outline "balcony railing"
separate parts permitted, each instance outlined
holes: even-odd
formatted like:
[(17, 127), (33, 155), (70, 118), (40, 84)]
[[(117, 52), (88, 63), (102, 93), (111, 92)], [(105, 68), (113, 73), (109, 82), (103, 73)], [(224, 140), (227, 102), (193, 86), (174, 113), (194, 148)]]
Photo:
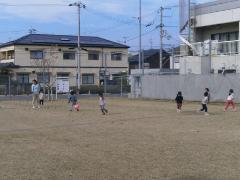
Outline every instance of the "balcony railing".
[[(239, 40), (229, 41), (218, 41), (212, 40), (214, 41), (209, 41), (193, 43), (192, 46), (193, 46), (192, 53), (191, 55), (196, 56), (208, 56), (209, 54), (214, 55), (229, 55), (240, 54), (240, 42)], [(188, 49), (186, 45), (181, 45), (182, 48), (186, 50), (182, 51), (181, 52), (183, 56), (190, 55), (190, 54), (187, 49)]]

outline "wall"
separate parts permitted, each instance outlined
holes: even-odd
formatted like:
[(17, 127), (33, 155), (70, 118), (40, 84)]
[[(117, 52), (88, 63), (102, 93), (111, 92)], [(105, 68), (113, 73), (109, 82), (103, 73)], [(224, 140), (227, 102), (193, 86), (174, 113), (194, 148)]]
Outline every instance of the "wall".
[(212, 70), (213, 68), (215, 73), (217, 73), (219, 69), (220, 70), (223, 68), (221, 67), (225, 67), (225, 69), (237, 69), (237, 73), (240, 73), (240, 63), (239, 58), (240, 56), (238, 55), (223, 55), (221, 56), (212, 56)]
[[(81, 66), (86, 67), (98, 67), (102, 66), (104, 60), (105, 63), (105, 56), (102, 56), (102, 52), (107, 53), (107, 66), (112, 67), (122, 67), (127, 68), (128, 66), (128, 49), (107, 48), (86, 48), (84, 49), (98, 51), (100, 52), (99, 60), (93, 61), (95, 60), (88, 60), (88, 52), (82, 50), (81, 53)], [(52, 51), (55, 53), (52, 55), (57, 57), (56, 63), (55, 61), (55, 66), (60, 66), (69, 67), (76, 66), (76, 60), (63, 60), (63, 52), (66, 51), (76, 51), (73, 49), (69, 49), (69, 47), (53, 47), (51, 50), (49, 46), (15, 46), (15, 63), (16, 65), (25, 66), (31, 66), (30, 53), (31, 50), (43, 50)], [(122, 61), (112, 61), (111, 58), (111, 52), (122, 52), (123, 54)], [(28, 48), (28, 51), (25, 50), (25, 48)], [(61, 49), (61, 51), (58, 50)]]
[(211, 64), (210, 66), (209, 57), (207, 56), (201, 56), (203, 57), (197, 56), (185, 56), (180, 58), (180, 74), (208, 74), (210, 71), (210, 67), (212, 71), (213, 69), (214, 71), (214, 73), (218, 73), (218, 70), (222, 70), (223, 67), (225, 67), (225, 69), (236, 69), (236, 73), (240, 73), (240, 60), (239, 62), (240, 56), (237, 54), (233, 55), (225, 55), (211, 56)]
[(196, 16), (196, 23), (195, 27), (201, 27), (214, 25), (221, 24), (229, 23), (234, 22), (239, 22), (240, 20), (240, 8), (235, 8), (237, 9), (232, 9), (228, 10), (215, 12), (199, 15)]
[[(227, 76), (210, 74), (208, 75), (145, 75), (142, 79), (142, 97), (144, 98), (159, 99), (163, 99), (174, 100), (178, 91), (182, 91), (185, 100), (194, 101), (201, 101), (205, 88), (209, 88), (211, 96), (211, 101), (223, 102), (225, 101), (230, 88), (234, 89), (235, 93), (236, 102), (240, 102), (240, 75), (225, 75)], [(134, 88), (132, 91), (131, 97), (135, 97), (134, 94)], [(135, 82), (132, 82), (132, 83), (134, 87)]]
[(209, 57), (205, 56), (204, 57), (196, 56), (185, 56), (180, 58), (180, 74), (205, 74), (210, 73), (210, 68)]

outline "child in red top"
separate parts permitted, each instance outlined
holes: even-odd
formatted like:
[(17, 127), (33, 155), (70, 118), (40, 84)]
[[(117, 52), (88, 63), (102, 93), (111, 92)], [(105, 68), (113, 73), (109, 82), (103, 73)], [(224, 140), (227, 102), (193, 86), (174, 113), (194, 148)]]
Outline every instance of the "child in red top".
[(233, 110), (236, 111), (236, 106), (234, 102), (234, 93), (233, 89), (230, 89), (229, 91), (229, 95), (228, 95), (226, 104), (224, 110), (225, 111), (227, 111), (228, 107), (231, 106), (232, 106)]

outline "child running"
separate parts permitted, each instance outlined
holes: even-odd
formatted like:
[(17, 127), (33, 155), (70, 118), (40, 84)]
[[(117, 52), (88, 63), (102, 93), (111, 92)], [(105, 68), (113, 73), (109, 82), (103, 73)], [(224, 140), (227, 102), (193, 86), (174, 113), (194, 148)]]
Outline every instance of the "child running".
[(176, 98), (175, 99), (175, 100), (177, 104), (177, 112), (181, 112), (183, 100), (182, 92), (180, 90), (177, 94)]
[(234, 90), (232, 89), (229, 90), (229, 95), (228, 95), (226, 104), (224, 110), (225, 113), (230, 105), (231, 107), (232, 105), (233, 110), (236, 111), (236, 106), (234, 102)]
[[(73, 111), (75, 109), (75, 105), (77, 105), (77, 98), (74, 91), (70, 91), (70, 95), (68, 99), (68, 103), (70, 104), (70, 111)], [(78, 111), (79, 111), (78, 107), (77, 110)]]
[(39, 102), (42, 107), (44, 104), (44, 94), (42, 88), (39, 92)]
[(105, 99), (103, 95), (103, 93), (99, 93), (99, 104), (102, 114), (105, 115), (109, 112), (108, 111), (105, 107), (106, 105)]
[(208, 112), (208, 106), (207, 108), (208, 100), (208, 93), (206, 92), (205, 91), (204, 96), (201, 103), (202, 103), (202, 109), (199, 111), (204, 112), (205, 112), (204, 115), (209, 115)]

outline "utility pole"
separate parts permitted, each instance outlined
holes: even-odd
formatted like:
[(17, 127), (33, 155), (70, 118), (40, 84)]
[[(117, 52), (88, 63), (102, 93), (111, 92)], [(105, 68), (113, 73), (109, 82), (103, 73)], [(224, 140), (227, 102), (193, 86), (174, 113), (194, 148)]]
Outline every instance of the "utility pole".
[(163, 13), (164, 9), (161, 5), (160, 10), (160, 45), (159, 60), (159, 70), (161, 73), (162, 67), (162, 63), (163, 49), (163, 25), (164, 27), (163, 22)]
[(163, 44), (164, 32), (163, 27), (164, 29), (163, 16), (164, 18), (163, 13), (165, 9), (171, 9), (169, 8), (165, 8), (161, 6), (159, 10), (160, 16), (160, 26), (159, 24), (160, 32), (160, 45), (159, 60), (159, 71), (160, 73), (162, 69), (163, 59)]
[(142, 60), (142, 52), (141, 54), (142, 50), (142, 4), (141, 0), (139, 0), (139, 19), (138, 17), (139, 21), (139, 74), (140, 72)]
[(80, 2), (82, 1), (77, 1), (79, 2), (76, 2), (68, 5), (71, 6), (76, 6), (78, 11), (78, 41), (77, 56), (77, 85), (78, 93), (80, 92), (81, 82), (81, 78), (80, 80), (81, 76), (81, 51), (80, 38), (81, 30), (80, 32), (81, 28), (81, 17), (80, 19), (81, 13), (81, 8), (86, 8), (86, 5), (82, 3)]
[(188, 0), (189, 5), (188, 8), (189, 17), (188, 22), (188, 30), (189, 28), (188, 33), (188, 41), (191, 42), (191, 0)]

